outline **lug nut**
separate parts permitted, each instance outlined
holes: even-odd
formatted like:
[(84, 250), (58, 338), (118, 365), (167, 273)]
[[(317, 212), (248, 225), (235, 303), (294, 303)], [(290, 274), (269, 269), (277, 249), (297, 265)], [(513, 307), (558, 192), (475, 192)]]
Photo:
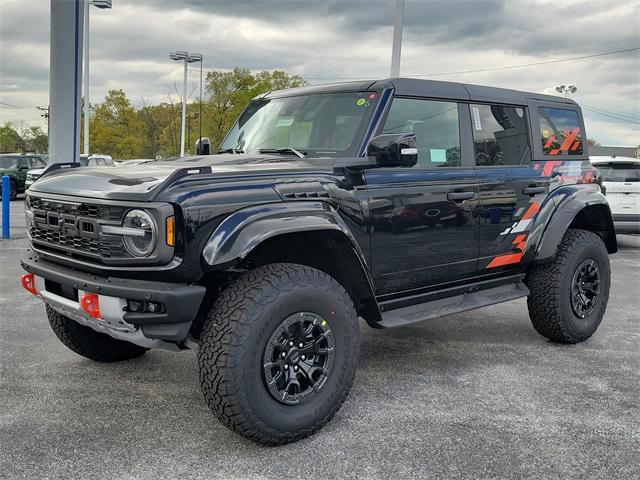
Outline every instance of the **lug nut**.
[(287, 364), (286, 365), (285, 363), (284, 368), (286, 371), (289, 367), (289, 365)]
[(294, 366), (294, 371), (298, 371), (299, 367), (298, 366)]
[(299, 348), (303, 348), (304, 344), (302, 342), (300, 343), (299, 344)]
[(305, 355), (301, 355), (301, 360), (303, 360), (303, 362), (306, 358), (306, 356)]
[(285, 358), (286, 357), (286, 353), (284, 352), (282, 352), (281, 355), (282, 358)]
[(293, 347), (294, 343), (293, 341), (290, 341), (289, 344), (290, 347)]

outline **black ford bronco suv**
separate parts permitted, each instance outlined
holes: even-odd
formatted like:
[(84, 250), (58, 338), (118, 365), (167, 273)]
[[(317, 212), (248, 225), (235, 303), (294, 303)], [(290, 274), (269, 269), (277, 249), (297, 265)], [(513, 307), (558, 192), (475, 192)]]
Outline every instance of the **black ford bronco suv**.
[(583, 342), (595, 332), (605, 312), (610, 288), (609, 254), (618, 249), (610, 210), (600, 187), (601, 178), (589, 163), (581, 109), (569, 99), (472, 85), (408, 79), (391, 79), (286, 90), (262, 95), (252, 100), (220, 146), (219, 154), (111, 169), (72, 168), (73, 164), (54, 164), (27, 192), (26, 217), (31, 249), (22, 256), (24, 288), (44, 300), (49, 321), (58, 338), (74, 352), (98, 362), (134, 359), (153, 347), (174, 350), (197, 348), (201, 387), (208, 405), (223, 424), (254, 441), (272, 445), (287, 443), (314, 433), (333, 417), (353, 385), (359, 349), (359, 319), (376, 328), (391, 328), (525, 297), (534, 329), (555, 343)]

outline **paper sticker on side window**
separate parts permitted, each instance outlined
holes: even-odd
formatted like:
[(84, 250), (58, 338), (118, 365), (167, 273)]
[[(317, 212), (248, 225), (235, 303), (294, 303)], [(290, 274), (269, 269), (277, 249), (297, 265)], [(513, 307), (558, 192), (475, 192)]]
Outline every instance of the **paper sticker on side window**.
[(472, 113), (474, 124), (475, 131), (476, 130), (482, 130), (481, 120), (480, 119), (480, 115), (478, 107), (472, 107)]

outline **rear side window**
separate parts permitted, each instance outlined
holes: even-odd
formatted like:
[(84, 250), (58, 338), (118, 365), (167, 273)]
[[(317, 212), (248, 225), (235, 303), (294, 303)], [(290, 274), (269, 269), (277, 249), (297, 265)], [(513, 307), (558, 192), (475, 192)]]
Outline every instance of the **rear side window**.
[(573, 110), (539, 107), (538, 114), (540, 122), (540, 132), (543, 150), (544, 154), (549, 156), (568, 155), (579, 155), (583, 154), (582, 132), (581, 131), (578, 113)]
[(529, 161), (530, 151), (528, 146), (527, 127), (524, 108), (500, 105), (477, 105), (471, 104), (472, 127), (475, 150), (476, 166), (520, 165)]
[(415, 168), (457, 167), (461, 165), (459, 127), (457, 103), (417, 99), (394, 98), (382, 132), (386, 134), (407, 133), (415, 133), (418, 148), (418, 160)]

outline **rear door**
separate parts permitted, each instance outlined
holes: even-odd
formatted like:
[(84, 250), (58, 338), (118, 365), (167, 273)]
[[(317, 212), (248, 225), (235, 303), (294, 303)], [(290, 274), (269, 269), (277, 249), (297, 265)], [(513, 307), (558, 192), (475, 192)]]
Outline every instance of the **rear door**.
[(529, 225), (538, 211), (539, 203), (536, 197), (543, 196), (547, 190), (547, 180), (531, 167), (531, 142), (527, 120), (528, 114), (526, 106), (482, 103), (471, 103), (470, 109), (474, 146), (476, 170), (479, 186), (479, 195), (477, 204), (480, 228), (478, 274), (483, 274), (518, 269), (526, 243)]
[(460, 115), (462, 106), (455, 102), (420, 98), (401, 98), (395, 97), (381, 133), (415, 133), (418, 146), (418, 163), (413, 167), (369, 169), (365, 172), (372, 223), (371, 248), (371, 262), (378, 295), (422, 288), (463, 278), (476, 271), (478, 240), (478, 221), (470, 204), (477, 198), (477, 184), (470, 154), (469, 129), (468, 118)]

